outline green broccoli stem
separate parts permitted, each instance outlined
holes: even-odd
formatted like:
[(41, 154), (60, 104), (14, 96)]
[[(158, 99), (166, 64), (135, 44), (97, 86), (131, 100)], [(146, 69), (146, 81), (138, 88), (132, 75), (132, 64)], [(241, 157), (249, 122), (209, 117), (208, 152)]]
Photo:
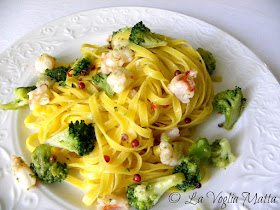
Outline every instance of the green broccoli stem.
[(235, 108), (233, 109), (232, 110), (230, 114), (225, 114), (226, 120), (223, 124), (224, 129), (228, 130), (232, 129), (234, 125), (238, 119), (241, 113), (243, 107), (242, 106), (242, 95), (238, 93), (237, 98), (234, 99), (236, 100), (228, 99), (229, 100), (231, 104), (235, 104)]
[(88, 124), (85, 123), (84, 120), (78, 121), (78, 119), (75, 123), (71, 122), (69, 124), (69, 128), (68, 128), (45, 141), (45, 143), (55, 147), (66, 149), (77, 154), (81, 156), (88, 155), (92, 152), (95, 146), (94, 143), (95, 145), (96, 138), (94, 128), (92, 125), (92, 123)]
[(107, 82), (107, 79), (108, 75), (101, 73), (99, 73), (93, 77), (92, 78), (93, 81), (95, 85), (96, 85), (103, 89), (108, 97), (112, 98), (114, 96), (114, 92), (110, 86)]
[(29, 98), (28, 93), (33, 90), (36, 89), (36, 86), (30, 86), (26, 87), (20, 87), (15, 89), (14, 91), (15, 99), (12, 101), (6, 104), (0, 104), (0, 109), (5, 110), (16, 110), (24, 106), (29, 104)]
[(68, 128), (63, 131), (57, 134), (44, 142), (44, 143), (49, 145), (52, 146), (61, 148), (66, 149), (72, 152), (76, 152), (72, 149), (71, 151), (71, 145), (67, 144), (67, 139), (71, 139), (69, 132), (69, 128)]
[(160, 178), (151, 183), (150, 184), (150, 188), (151, 190), (149, 192), (150, 195), (154, 195), (154, 194), (158, 195), (158, 198), (153, 202), (156, 203), (163, 194), (170, 188), (182, 183), (182, 182), (186, 180), (185, 177), (186, 176), (182, 173), (177, 173), (175, 174), (174, 174)]
[(25, 102), (23, 101), (12, 101), (12, 102), (5, 104), (0, 104), (0, 109), (5, 110), (16, 110), (22, 107), (23, 106), (27, 105), (28, 103), (27, 101), (27, 104), (25, 100)]

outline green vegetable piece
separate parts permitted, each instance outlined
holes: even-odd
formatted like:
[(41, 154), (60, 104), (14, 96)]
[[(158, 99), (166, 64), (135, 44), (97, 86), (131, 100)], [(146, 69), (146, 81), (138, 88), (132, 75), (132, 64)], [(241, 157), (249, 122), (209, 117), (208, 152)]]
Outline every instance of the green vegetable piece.
[(216, 139), (211, 146), (212, 151), (211, 154), (210, 163), (215, 166), (219, 168), (224, 168), (229, 164), (235, 161), (236, 159), (236, 158), (232, 152), (231, 149), (230, 142), (226, 139)]
[(216, 94), (213, 100), (213, 107), (220, 112), (225, 115), (226, 120), (223, 124), (223, 128), (227, 130), (231, 130), (239, 118), (244, 107), (246, 103), (246, 98), (243, 98), (243, 96), (242, 91), (240, 87), (236, 87), (235, 90), (227, 90)]
[(91, 123), (87, 125), (83, 120), (81, 122), (77, 121), (75, 123), (71, 122), (68, 128), (47, 140), (46, 139), (45, 143), (55, 147), (63, 148), (75, 153), (81, 156), (84, 156), (89, 154), (94, 150), (96, 138), (94, 128)]
[(140, 22), (133, 26), (132, 30), (131, 28), (131, 33), (129, 39), (129, 41), (137, 45), (139, 45), (146, 48), (153, 48), (167, 45), (167, 43), (165, 40), (164, 42), (165, 36), (151, 32), (150, 29), (145, 26), (141, 20)]
[(198, 48), (197, 50), (201, 56), (204, 61), (207, 70), (210, 75), (213, 73), (216, 67), (216, 61), (214, 57), (211, 52), (208, 51), (201, 48)]
[(211, 147), (207, 139), (205, 138), (199, 138), (194, 144), (193, 143), (189, 149), (189, 151), (188, 155), (192, 155), (197, 157), (199, 160), (200, 164), (207, 164), (209, 159), (211, 155)]
[(52, 154), (51, 151), (51, 146), (50, 146), (46, 144), (41, 144), (33, 151), (32, 156), (32, 162), (30, 166), (32, 170), (40, 181), (48, 183), (60, 182), (66, 179), (67, 175), (69, 171), (66, 163), (54, 162), (49, 161)]
[(51, 69), (46, 69), (45, 74), (45, 75), (50, 77), (56, 80), (56, 82), (65, 81), (67, 76), (67, 73), (70, 68), (68, 67), (61, 66)]
[(84, 76), (88, 74), (90, 70), (91, 62), (91, 56), (87, 54), (85, 54), (85, 55), (74, 63), (71, 69), (73, 69), (73, 75), (76, 76)]
[(185, 177), (183, 173), (179, 173), (167, 176), (166, 176), (148, 183), (135, 184), (128, 186), (127, 191), (127, 197), (129, 200), (129, 204), (135, 208), (139, 210), (146, 210), (150, 209), (157, 203), (160, 198), (168, 189), (177, 185), (185, 181)]
[(92, 78), (92, 79), (95, 84), (96, 85), (103, 89), (108, 97), (112, 98), (114, 94), (114, 92), (108, 83), (107, 84), (107, 79), (108, 75), (101, 73), (99, 73)]
[(175, 186), (178, 189), (185, 192), (189, 189), (191, 190), (201, 186), (200, 180), (201, 182), (202, 178), (202, 175), (200, 171), (198, 158), (194, 156), (186, 155), (180, 160), (179, 164), (175, 167), (173, 172), (174, 174), (178, 173), (182, 173), (186, 176), (185, 177), (186, 180), (179, 184)]
[(112, 33), (112, 40), (117, 34), (122, 33), (131, 33), (131, 29), (133, 28), (129, 27), (131, 28), (127, 27), (126, 27), (119, 29), (119, 30)]
[(29, 104), (29, 98), (28, 93), (33, 90), (36, 89), (36, 86), (30, 86), (26, 87), (20, 87), (15, 89), (14, 91), (15, 99), (12, 101), (6, 104), (0, 104), (0, 109), (7, 110), (16, 110), (24, 106)]

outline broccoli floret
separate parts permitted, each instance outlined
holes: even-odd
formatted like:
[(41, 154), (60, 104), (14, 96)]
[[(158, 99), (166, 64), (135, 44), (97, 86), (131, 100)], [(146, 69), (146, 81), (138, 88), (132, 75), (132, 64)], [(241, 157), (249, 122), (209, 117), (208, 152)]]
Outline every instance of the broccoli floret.
[(130, 33), (129, 41), (137, 45), (139, 45), (146, 48), (152, 48), (162, 46), (166, 46), (168, 42), (164, 41), (165, 37), (165, 36), (151, 32), (150, 29), (145, 26), (142, 21), (133, 26), (133, 27), (131, 30), (131, 35)]
[(56, 82), (65, 81), (67, 76), (67, 73), (69, 69), (69, 67), (60, 66), (52, 69), (46, 69), (45, 74), (45, 75), (50, 77), (56, 80)]
[[(114, 46), (117, 42), (119, 45), (119, 38), (121, 38), (121, 40), (128, 40), (130, 35), (131, 31), (132, 28), (124, 27), (126, 28), (122, 28), (117, 31), (113, 32), (112, 36), (111, 37), (111, 41), (110, 39), (109, 44), (115, 49), (122, 49), (122, 47), (126, 45), (126, 44), (122, 46), (118, 46), (119, 47), (115, 48), (117, 46)], [(119, 36), (116, 36), (120, 34), (124, 34), (120, 37), (117, 37)], [(116, 40), (113, 39), (117, 38), (116, 39)]]
[(210, 159), (210, 163), (215, 166), (220, 168), (224, 168), (229, 164), (235, 161), (236, 157), (234, 155), (231, 150), (230, 142), (226, 139), (216, 139), (211, 146), (211, 150), (212, 150)]
[(154, 181), (152, 181), (148, 183), (135, 184), (128, 186), (127, 191), (127, 197), (129, 200), (129, 204), (135, 208), (139, 210), (147, 210), (152, 208), (158, 201), (163, 194), (170, 188), (185, 181), (185, 175), (181, 173), (177, 173), (175, 174), (163, 177)]
[(108, 77), (107, 75), (102, 73), (99, 73), (93, 77), (92, 78), (93, 82), (98, 86), (104, 90), (108, 97), (112, 98), (114, 94), (114, 92), (110, 86), (107, 82), (107, 77)]
[(29, 98), (28, 93), (33, 90), (36, 89), (36, 86), (30, 86), (26, 87), (20, 87), (15, 89), (14, 91), (15, 99), (12, 101), (6, 104), (0, 104), (0, 109), (7, 110), (16, 110), (24, 106), (29, 104)]
[(197, 50), (201, 56), (204, 61), (207, 70), (210, 75), (212, 74), (216, 67), (216, 61), (214, 57), (211, 52), (208, 51), (201, 48), (198, 48)]
[(231, 130), (234, 125), (240, 116), (242, 111), (243, 110), (246, 103), (246, 99), (244, 98), (240, 87), (236, 87), (235, 90), (227, 90), (216, 94), (213, 100), (213, 107), (220, 112), (225, 115), (225, 122), (223, 123), (223, 127), (227, 130)]
[(205, 138), (200, 138), (189, 148), (189, 152), (188, 155), (192, 155), (197, 157), (199, 161), (200, 164), (207, 164), (209, 159), (211, 155), (211, 147), (207, 139)]
[(112, 33), (112, 40), (117, 34), (122, 33), (131, 33), (131, 29), (133, 28), (129, 27), (131, 28), (127, 27), (126, 27), (119, 29), (119, 30)]
[(30, 166), (32, 170), (35, 174), (37, 178), (43, 182), (49, 183), (60, 182), (66, 179), (67, 175), (69, 171), (66, 163), (54, 162), (53, 163), (50, 159), (52, 155), (51, 150), (51, 146), (50, 146), (46, 144), (41, 144), (33, 151), (32, 156), (32, 162)]
[(71, 68), (72, 70), (73, 68), (73, 75), (76, 76), (82, 76), (80, 75), (84, 76), (88, 74), (90, 70), (91, 62), (91, 56), (87, 54), (85, 54), (85, 55), (76, 61)]
[(81, 156), (87, 155), (91, 152), (92, 152), (95, 146), (96, 137), (95, 134), (94, 128), (91, 123), (87, 125), (83, 120), (81, 122), (77, 121), (75, 123), (71, 122), (68, 128), (47, 140), (44, 143), (48, 144), (52, 146), (66, 149), (77, 154)]
[(200, 186), (201, 185), (200, 182), (202, 179), (202, 175), (200, 171), (199, 165), (199, 161), (197, 157), (195, 156), (186, 155), (180, 160), (179, 164), (175, 167), (173, 172), (174, 174), (178, 173), (182, 173), (186, 176), (185, 177), (186, 180), (179, 184), (175, 186), (178, 189), (185, 192), (190, 189), (191, 190), (196, 188)]

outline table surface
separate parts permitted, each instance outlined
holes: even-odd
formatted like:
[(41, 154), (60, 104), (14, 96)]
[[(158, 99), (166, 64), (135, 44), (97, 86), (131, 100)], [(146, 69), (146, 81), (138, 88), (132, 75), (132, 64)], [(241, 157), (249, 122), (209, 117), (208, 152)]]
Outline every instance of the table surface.
[(0, 53), (11, 46), (16, 41), (33, 30), (51, 21), (71, 14), (93, 9), (100, 8), (122, 6), (135, 6), (159, 8), (174, 11), (194, 17), (209, 23), (221, 29), (230, 34), (247, 46), (267, 65), (276, 78), (280, 81), (280, 61), (279, 57), (280, 53), (280, 0), (237, 0), (233, 1), (213, 0), (154, 0), (150, 1), (142, 0), (82, 0), (78, 1), (68, 0), (47, 0), (31, 0), (27, 1), (17, 0), (1, 0), (0, 3)]

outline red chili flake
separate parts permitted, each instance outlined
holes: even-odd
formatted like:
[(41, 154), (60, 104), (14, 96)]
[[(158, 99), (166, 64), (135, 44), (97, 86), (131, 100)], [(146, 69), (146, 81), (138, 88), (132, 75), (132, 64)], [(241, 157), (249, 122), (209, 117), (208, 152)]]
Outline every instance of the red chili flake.
[(223, 126), (223, 124), (221, 123), (217, 125), (219, 126), (218, 127), (222, 128)]
[(181, 71), (180, 70), (176, 70), (174, 73), (175, 76), (177, 76), (181, 74)]
[(78, 81), (82, 81), (82, 78), (79, 78)]
[(141, 176), (138, 174), (134, 174), (133, 179), (133, 181), (137, 182), (141, 182)]
[(185, 118), (184, 122), (187, 124), (191, 123), (192, 119), (191, 121), (191, 118)]
[(189, 76), (190, 72), (191, 71), (188, 71), (184, 74), (187, 76)]
[(157, 105), (153, 102), (151, 104), (151, 108), (154, 109), (155, 109)]
[(107, 163), (110, 162), (110, 157), (108, 155), (104, 155), (104, 159)]
[(90, 68), (91, 70), (95, 70), (96, 66), (95, 65), (91, 65)]
[(111, 45), (110, 44), (107, 48), (109, 49), (113, 49)]
[(81, 81), (78, 85), (79, 89), (84, 89), (85, 88), (85, 84), (82, 82)]
[(134, 139), (131, 143), (132, 147), (134, 147), (134, 148), (139, 146), (139, 142), (138, 139)]
[(121, 134), (121, 140), (123, 141), (127, 141), (128, 140), (128, 136), (125, 134)]
[(51, 155), (50, 160), (52, 162), (56, 162), (57, 157), (55, 155)]
[(163, 108), (168, 108), (170, 106), (168, 105), (164, 105)]
[(81, 72), (81, 76), (86, 76), (87, 72), (88, 71), (82, 70)]
[(71, 77), (74, 75), (70, 74), (70, 71), (74, 70), (73, 69), (69, 69), (71, 70), (68, 70), (67, 74), (70, 78)]
[(134, 76), (132, 74), (131, 79), (134, 79)]
[(202, 188), (200, 187), (202, 186), (200, 182), (196, 187), (197, 189)]

